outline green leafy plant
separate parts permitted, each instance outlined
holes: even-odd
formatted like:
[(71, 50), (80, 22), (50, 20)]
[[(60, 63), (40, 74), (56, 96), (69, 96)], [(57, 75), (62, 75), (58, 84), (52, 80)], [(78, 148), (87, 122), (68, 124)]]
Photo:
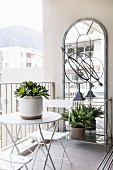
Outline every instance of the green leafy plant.
[(86, 127), (87, 123), (88, 123), (94, 118), (93, 115), (93, 111), (86, 111), (88, 112), (84, 111), (85, 110), (81, 107), (83, 106), (80, 106), (76, 108), (72, 108), (71, 113), (70, 111), (70, 116), (68, 111), (61, 114), (62, 116), (62, 120), (66, 121), (70, 121), (69, 122), (71, 126), (71, 127), (75, 128), (78, 127), (76, 128), (81, 127)]
[(104, 113), (104, 112), (101, 107), (96, 107), (92, 105), (89, 105), (85, 106), (87, 105), (82, 105), (82, 107), (85, 112), (89, 112), (92, 111), (93, 112), (93, 116), (94, 118), (98, 117), (102, 118), (101, 117)]
[(29, 81), (25, 81), (21, 83), (20, 87), (15, 90), (14, 92), (15, 96), (20, 96), (18, 97), (22, 98), (26, 96), (33, 96), (31, 97), (36, 96), (42, 96), (48, 99), (49, 96), (48, 91), (45, 87), (40, 85), (35, 82)]

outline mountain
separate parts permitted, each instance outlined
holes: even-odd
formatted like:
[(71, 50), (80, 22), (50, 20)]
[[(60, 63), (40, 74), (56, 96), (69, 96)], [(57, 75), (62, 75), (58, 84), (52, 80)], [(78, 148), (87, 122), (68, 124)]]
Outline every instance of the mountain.
[(40, 50), (42, 50), (42, 32), (37, 31), (32, 29), (28, 27), (20, 26), (12, 26), (8, 27), (0, 28), (0, 48), (5, 47), (9, 47), (18, 46), (26, 48), (32, 48)]

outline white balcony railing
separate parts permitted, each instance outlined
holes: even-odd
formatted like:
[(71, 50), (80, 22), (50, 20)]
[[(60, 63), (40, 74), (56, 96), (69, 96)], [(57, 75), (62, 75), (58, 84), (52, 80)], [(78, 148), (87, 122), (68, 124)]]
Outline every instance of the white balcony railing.
[[(108, 142), (111, 136), (111, 126), (112, 124), (110, 116), (112, 117), (111, 110), (112, 105), (111, 104), (111, 99), (108, 100), (100, 99), (97, 101), (92, 101), (92, 104), (98, 107), (98, 106), (102, 106), (103, 109), (105, 113), (103, 117), (103, 119), (99, 119), (97, 120), (97, 124), (96, 131), (91, 131), (87, 133), (91, 135), (94, 137), (95, 134), (95, 139), (96, 143), (97, 141), (101, 143), (101, 138), (102, 140), (102, 142)], [(14, 96), (14, 92), (15, 90), (19, 85), (19, 83), (1, 83), (0, 86), (0, 114), (5, 114), (18, 111), (18, 98)], [(0, 144), (0, 148), (2, 149), (7, 147), (11, 145), (11, 140), (6, 131), (3, 125), (1, 123), (0, 128), (0, 138), (1, 136)], [(37, 130), (37, 126), (34, 126), (29, 125), (25, 126), (22, 126), (19, 136), (20, 141), (21, 140), (26, 138), (27, 134), (31, 133), (32, 131)], [(43, 85), (49, 90), (50, 98), (50, 99), (54, 99), (55, 97), (55, 83), (53, 82), (40, 82), (39, 84)], [(8, 127), (13, 134), (15, 135), (18, 131), (19, 126), (15, 125), (8, 125)], [(73, 107), (77, 106), (80, 104), (89, 104), (89, 101), (87, 100), (83, 101), (73, 101)], [(72, 100), (73, 99), (72, 95), (70, 98), (70, 96), (66, 98), (67, 100), (67, 98)], [(57, 108), (56, 112), (62, 112), (62, 110), (58, 109)], [(109, 119), (108, 116), (108, 110), (109, 111)], [(99, 134), (96, 135), (96, 132), (97, 133)], [(60, 125), (62, 126), (61, 123)]]

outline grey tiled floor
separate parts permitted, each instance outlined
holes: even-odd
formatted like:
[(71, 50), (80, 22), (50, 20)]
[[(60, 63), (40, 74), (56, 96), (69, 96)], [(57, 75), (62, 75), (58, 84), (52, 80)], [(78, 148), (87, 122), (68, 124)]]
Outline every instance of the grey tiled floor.
[[(67, 141), (67, 145), (66, 149), (71, 160), (71, 166), (68, 161), (65, 158), (62, 170), (97, 170), (97, 168), (102, 160), (106, 153), (106, 147), (103, 145), (99, 144), (87, 143), (82, 141), (78, 141), (70, 139)], [(61, 160), (62, 153), (62, 149), (58, 142), (53, 142), (51, 149), (51, 154), (53, 158), (54, 163), (56, 168), (56, 170), (60, 170)], [(35, 164), (34, 170), (43, 170), (43, 161), (41, 161), (37, 160)], [(38, 156), (43, 160), (44, 160), (44, 157), (41, 151), (39, 151)], [(32, 170), (32, 163), (31, 161), (28, 165), (28, 169), (31, 170)], [(48, 167), (46, 167), (46, 170), (50, 170), (50, 168)], [(48, 161), (48, 164), (51, 165), (50, 161)], [(25, 168), (22, 168), (22, 170), (25, 170)]]

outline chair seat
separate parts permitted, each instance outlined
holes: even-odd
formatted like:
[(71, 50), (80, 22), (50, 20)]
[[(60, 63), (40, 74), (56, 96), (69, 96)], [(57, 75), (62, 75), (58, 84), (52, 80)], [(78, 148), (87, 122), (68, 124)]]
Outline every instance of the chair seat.
[(17, 170), (23, 167), (23, 165), (31, 161), (33, 159), (31, 157), (27, 157), (13, 154), (9, 154), (5, 152), (0, 152), (0, 170), (9, 170), (10, 169)]
[[(55, 131), (53, 138), (52, 139), (54, 140), (58, 140), (68, 135), (70, 133), (56, 132)], [(46, 131), (42, 130), (42, 133), (45, 140), (51, 140), (52, 134), (54, 133), (50, 131)], [(40, 138), (41, 140), (41, 136), (39, 132), (36, 131), (32, 133), (31, 136), (31, 137), (36, 138)]]

